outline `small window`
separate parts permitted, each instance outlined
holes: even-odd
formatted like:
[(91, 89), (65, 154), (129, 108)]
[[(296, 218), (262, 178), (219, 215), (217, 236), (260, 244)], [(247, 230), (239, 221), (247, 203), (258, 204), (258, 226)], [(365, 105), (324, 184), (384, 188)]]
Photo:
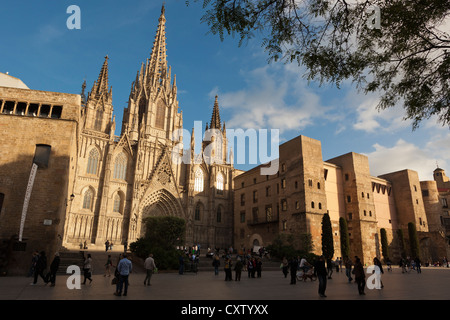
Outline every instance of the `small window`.
[(281, 201), (281, 205), (282, 211), (286, 211), (287, 209), (287, 201), (286, 199), (282, 199)]
[(245, 204), (245, 194), (243, 194), (245, 193), (241, 194), (241, 206), (244, 206)]
[(258, 200), (258, 194), (257, 190), (254, 190), (253, 193), (253, 203), (256, 203)]
[(39, 109), (39, 105), (35, 103), (31, 103), (28, 107), (28, 111), (27, 115), (30, 116), (37, 116), (38, 114)]
[(258, 207), (254, 207), (253, 209), (252, 207), (252, 214), (253, 222), (256, 223), (258, 222), (258, 218), (259, 212)]
[(348, 181), (349, 179), (349, 174), (345, 174), (345, 181)]
[(347, 196), (347, 202), (350, 203), (351, 201), (351, 196)]
[(62, 114), (62, 106), (54, 106), (52, 107), (51, 118), (56, 119), (60, 119)]
[(13, 101), (5, 101), (3, 108), (3, 114), (13, 114), (15, 105), (15, 102)]
[(282, 189), (285, 189), (286, 187), (286, 180), (284, 177), (281, 181), (281, 185)]
[(42, 106), (41, 104), (39, 115), (41, 117), (49, 117), (50, 113), (51, 106), (49, 105), (43, 104)]
[(246, 217), (245, 211), (241, 211), (240, 214), (240, 221), (241, 223), (245, 223)]
[(37, 144), (36, 146), (35, 155), (33, 161), (33, 163), (37, 164), (39, 168), (48, 168), (48, 166), (51, 150), (51, 145)]
[(311, 202), (311, 208), (314, 209), (315, 207), (315, 203), (313, 202)]
[(266, 220), (267, 222), (271, 222), (273, 220), (272, 207), (270, 204), (268, 207), (267, 205), (265, 209), (266, 215)]
[(27, 103), (23, 102), (18, 102), (16, 108), (15, 114), (18, 115), (25, 115), (26, 111)]

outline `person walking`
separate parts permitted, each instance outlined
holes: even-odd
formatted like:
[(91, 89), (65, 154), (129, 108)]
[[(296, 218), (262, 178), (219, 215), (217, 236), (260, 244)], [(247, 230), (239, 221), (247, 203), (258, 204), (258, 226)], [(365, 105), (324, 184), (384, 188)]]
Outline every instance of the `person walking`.
[(262, 268), (262, 262), (261, 258), (257, 258), (256, 262), (256, 266), (255, 270), (256, 272), (257, 278), (261, 278)]
[(333, 262), (331, 258), (330, 258), (326, 260), (327, 270), (328, 275), (328, 279), (332, 279), (332, 277), (331, 277), (333, 273), (334, 262)]
[(56, 252), (53, 260), (50, 266), (50, 270), (47, 276), (47, 280), (46, 283), (50, 282), (52, 284), (49, 286), (53, 287), (55, 286), (56, 278), (56, 274), (58, 270), (60, 263), (60, 256), (58, 252)]
[(105, 252), (107, 252), (110, 247), (110, 243), (109, 240), (106, 240), (105, 245)]
[(384, 272), (381, 261), (380, 261), (376, 256), (373, 260), (374, 265), (378, 267), (379, 269), (380, 274), (379, 278), (380, 282), (380, 287), (382, 288), (384, 287), (383, 283), (381, 279), (381, 274), (384, 274)]
[(151, 285), (150, 283), (151, 279), (151, 278), (156, 268), (155, 262), (153, 256), (154, 255), (150, 253), (148, 257), (146, 259), (144, 263), (144, 266), (146, 270), (146, 277), (144, 280), (144, 285), (152, 286)]
[(241, 277), (241, 273), (243, 268), (243, 264), (240, 257), (238, 257), (234, 268), (235, 274), (235, 281), (240, 281)]
[(346, 275), (348, 279), (348, 284), (349, 282), (350, 284), (353, 279), (351, 275), (352, 273), (352, 268), (353, 264), (352, 261), (349, 257), (346, 257), (345, 263)]
[(231, 273), (232, 263), (231, 259), (228, 255), (225, 259), (225, 264), (224, 268), (225, 274), (225, 281), (232, 281), (232, 271)]
[(255, 266), (254, 259), (252, 256), (248, 261), (247, 265), (248, 275), (249, 278), (254, 278), (255, 272)]
[(213, 260), (212, 265), (214, 268), (214, 272), (216, 276), (219, 274), (220, 260), (219, 255), (217, 254), (215, 254)]
[(417, 270), (417, 273), (421, 273), (421, 259), (420, 261), (419, 257), (416, 257), (414, 261), (415, 261), (416, 266)]
[(289, 263), (286, 257), (283, 257), (282, 263), (281, 265), (282, 271), (284, 275), (285, 278), (287, 278), (287, 274), (289, 273), (288, 268), (289, 270)]
[(86, 284), (86, 280), (89, 280), (91, 284), (92, 282), (92, 269), (93, 271), (92, 264), (92, 259), (91, 254), (88, 254), (85, 260), (84, 261), (83, 269), (84, 273), (84, 279), (83, 284)]
[(47, 267), (47, 258), (45, 252), (46, 251), (41, 251), (37, 259), (35, 268), (34, 273), (34, 280), (32, 284), (32, 285), (36, 285), (37, 284), (37, 280), (39, 276), (44, 280), (44, 283), (46, 280), (44, 274), (44, 272)]
[(37, 251), (33, 252), (32, 257), (31, 264), (28, 275), (27, 276), (29, 277), (34, 276), (34, 275), (36, 264), (39, 258), (39, 251), (35, 250)]
[(295, 284), (296, 284), (296, 281), (297, 271), (299, 267), (299, 263), (297, 259), (294, 257), (292, 257), (289, 262), (289, 266), (291, 277), (290, 285)]
[(111, 255), (108, 255), (107, 260), (105, 264), (105, 272), (104, 277), (108, 276), (109, 278), (111, 275), (111, 274), (110, 270), (113, 265), (112, 266), (112, 262)]
[(365, 287), (365, 274), (363, 266), (359, 257), (355, 257), (355, 261), (353, 273), (355, 276), (355, 280), (357, 284), (358, 291), (360, 295), (365, 295), (364, 291)]
[(327, 285), (327, 281), (328, 273), (327, 269), (325, 265), (325, 259), (323, 255), (321, 255), (315, 263), (314, 266), (317, 277), (319, 281), (319, 287), (318, 292), (320, 297), (327, 297), (325, 294)]
[(118, 288), (114, 295), (118, 296), (122, 296), (122, 292), (123, 292), (123, 296), (127, 296), (129, 281), (129, 275), (132, 271), (132, 262), (128, 259), (128, 255), (123, 253), (123, 257), (120, 261), (117, 266), (117, 270), (119, 274)]

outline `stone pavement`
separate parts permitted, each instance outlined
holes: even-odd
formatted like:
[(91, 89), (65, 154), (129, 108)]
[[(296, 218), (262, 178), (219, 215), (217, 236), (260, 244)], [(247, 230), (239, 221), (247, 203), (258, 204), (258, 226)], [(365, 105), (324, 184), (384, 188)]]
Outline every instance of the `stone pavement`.
[(101, 274), (93, 274), (93, 283), (84, 285), (79, 289), (68, 289), (66, 282), (70, 275), (58, 275), (55, 287), (46, 286), (40, 278), (36, 286), (30, 285), (32, 278), (22, 277), (0, 277), (0, 300), (142, 300), (217, 301), (221, 300), (234, 301), (244, 301), (255, 300), (259, 301), (342, 300), (448, 300), (450, 296), (450, 269), (446, 268), (423, 267), (421, 275), (413, 271), (402, 275), (400, 268), (393, 268), (393, 272), (385, 272), (381, 277), (385, 288), (371, 290), (366, 287), (366, 295), (360, 296), (357, 291), (356, 284), (348, 282), (344, 272), (333, 273), (332, 279), (328, 281), (326, 293), (327, 298), (320, 298), (317, 293), (318, 281), (299, 282), (295, 285), (290, 285), (289, 274), (286, 279), (280, 271), (262, 271), (262, 278), (248, 278), (244, 271), (240, 282), (232, 281), (224, 281), (224, 273), (222, 269), (217, 277), (212, 270), (208, 272), (203, 271), (196, 274), (188, 273), (181, 275), (177, 273), (160, 273), (152, 275), (152, 286), (144, 286), (143, 281), (146, 275), (141, 271), (130, 274), (130, 285), (127, 297), (117, 297), (113, 295), (115, 286), (111, 285), (111, 277), (105, 277)]

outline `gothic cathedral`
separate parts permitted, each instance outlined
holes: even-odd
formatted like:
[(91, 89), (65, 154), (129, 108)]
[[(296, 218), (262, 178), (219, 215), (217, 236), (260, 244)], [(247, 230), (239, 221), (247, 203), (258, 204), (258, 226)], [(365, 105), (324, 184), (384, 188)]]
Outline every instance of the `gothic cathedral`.
[[(83, 86), (82, 99), (83, 108), (77, 150), (78, 159), (74, 176), (73, 199), (69, 204), (69, 214), (66, 220), (63, 243), (67, 246), (76, 246), (85, 242), (91, 246), (103, 246), (106, 240), (118, 245), (126, 241), (130, 243), (144, 235), (144, 218), (151, 216), (176, 216), (186, 220), (186, 245), (200, 245), (204, 247), (228, 247), (233, 239), (233, 178), (236, 173), (228, 153), (225, 124), (221, 122), (217, 96), (214, 103), (209, 130), (215, 132), (211, 138), (202, 142), (202, 152), (196, 155), (194, 133), (191, 137), (189, 151), (178, 147), (180, 140), (172, 138), (183, 129), (183, 118), (178, 106), (176, 76), (172, 77), (166, 58), (165, 13), (163, 6), (160, 16), (151, 56), (141, 68), (132, 84), (127, 107), (124, 111), (120, 137), (114, 134), (116, 125), (113, 115), (112, 90), (108, 82), (108, 57), (106, 57), (97, 80), (86, 98), (84, 94), (85, 82)], [(184, 161), (173, 161), (180, 158)]]

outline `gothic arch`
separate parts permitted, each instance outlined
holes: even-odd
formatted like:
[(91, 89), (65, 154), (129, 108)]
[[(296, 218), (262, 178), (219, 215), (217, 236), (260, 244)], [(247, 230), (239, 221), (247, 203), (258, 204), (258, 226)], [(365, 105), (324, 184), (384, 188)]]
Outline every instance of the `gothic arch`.
[(172, 216), (179, 217), (185, 219), (184, 212), (180, 204), (178, 199), (171, 193), (165, 189), (160, 189), (156, 191), (145, 197), (141, 203), (139, 212), (140, 214), (140, 218), (138, 224), (137, 230), (141, 230), (141, 236), (144, 230), (143, 221), (146, 217), (157, 216)]

